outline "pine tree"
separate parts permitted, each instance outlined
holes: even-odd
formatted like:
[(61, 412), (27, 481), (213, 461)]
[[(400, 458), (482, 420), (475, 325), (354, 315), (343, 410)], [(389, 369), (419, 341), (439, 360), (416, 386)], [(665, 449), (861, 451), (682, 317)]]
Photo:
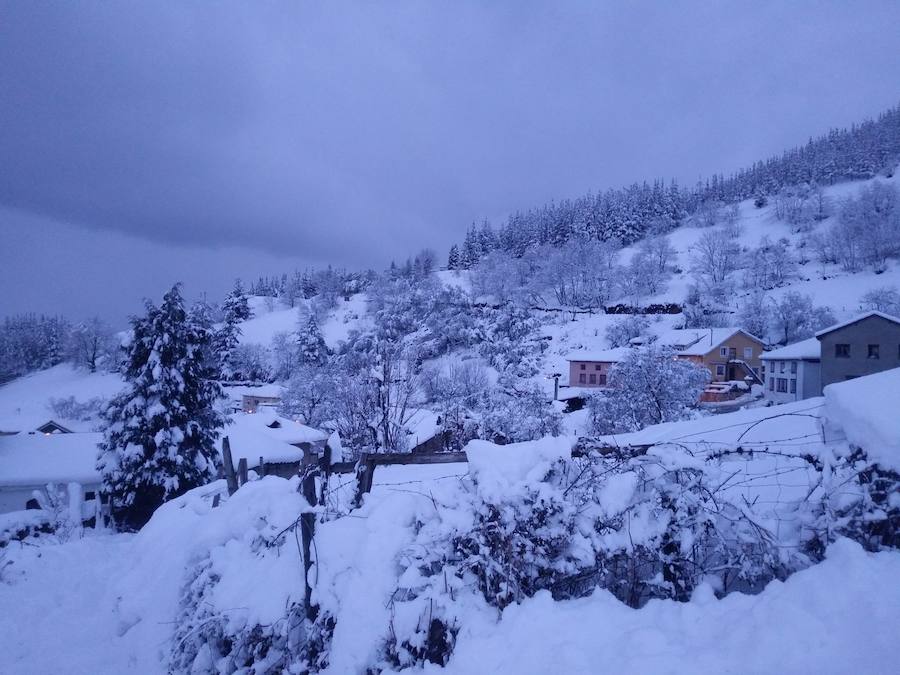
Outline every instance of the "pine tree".
[(323, 365), (327, 362), (328, 350), (315, 318), (311, 313), (305, 324), (299, 327), (297, 337), (298, 360), (300, 364), (307, 365)]
[(232, 290), (228, 295), (223, 302), (222, 307), (225, 322), (239, 322), (248, 320), (252, 317), (252, 313), (248, 301), (247, 295), (244, 290), (240, 279), (236, 279)]
[(447, 266), (448, 270), (455, 270), (459, 269), (460, 265), (460, 256), (458, 246), (455, 244), (453, 244), (450, 249), (448, 257), (448, 262)]
[(146, 316), (132, 318), (133, 337), (128, 346), (124, 374), (127, 388), (110, 403), (103, 415), (105, 427), (97, 462), (105, 491), (110, 497), (117, 522), (126, 529), (134, 529), (143, 525), (161, 503), (209, 481), (215, 474), (218, 458), (215, 442), (226, 420), (215, 404), (223, 395), (218, 383), (213, 380), (204, 356), (211, 337), (207, 328), (197, 324), (186, 314), (178, 283), (165, 295), (160, 308), (148, 302)]

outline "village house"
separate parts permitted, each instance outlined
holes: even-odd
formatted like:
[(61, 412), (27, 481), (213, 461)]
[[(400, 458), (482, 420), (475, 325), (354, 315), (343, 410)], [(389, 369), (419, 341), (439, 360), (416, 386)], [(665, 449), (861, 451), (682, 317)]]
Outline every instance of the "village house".
[[(743, 381), (747, 378), (761, 384), (762, 363), (760, 359), (765, 345), (761, 340), (739, 328), (726, 328), (696, 329), (672, 329), (657, 337), (642, 337), (632, 341), (633, 348), (652, 343), (671, 348), (677, 357), (705, 367), (710, 371), (712, 382), (722, 382)], [(627, 354), (631, 348), (622, 347), (595, 352), (575, 352), (569, 355), (569, 387), (606, 387), (609, 370)]]
[(283, 389), (280, 385), (266, 384), (268, 385), (227, 387), (226, 389), (232, 400), (232, 408), (234, 412), (254, 413), (264, 410), (273, 410), (280, 405), (283, 394)]
[(823, 389), (830, 384), (856, 378), (894, 368), (900, 367), (900, 319), (877, 311), (873, 311), (858, 316), (850, 320), (830, 327), (815, 334), (821, 348), (821, 385)]
[(763, 354), (762, 359), (764, 367), (765, 388), (764, 393), (766, 400), (777, 403), (781, 403), (801, 400), (822, 395), (821, 370), (820, 358), (821, 348), (819, 340), (814, 337)]

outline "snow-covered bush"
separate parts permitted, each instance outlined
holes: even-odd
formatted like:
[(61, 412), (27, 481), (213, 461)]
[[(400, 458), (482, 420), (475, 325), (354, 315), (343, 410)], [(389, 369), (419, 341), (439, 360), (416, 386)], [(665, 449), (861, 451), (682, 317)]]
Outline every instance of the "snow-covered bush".
[(592, 426), (595, 433), (605, 434), (635, 431), (651, 424), (674, 421), (688, 417), (699, 401), (699, 397), (711, 378), (708, 369), (685, 360), (678, 359), (671, 350), (653, 345), (645, 348), (633, 350), (610, 369), (606, 390), (591, 397), (589, 404)]
[(507, 443), (527, 441), (547, 436), (558, 436), (561, 430), (562, 415), (552, 407), (547, 395), (539, 386), (526, 380), (501, 379), (496, 387), (482, 395), (480, 403), (480, 426), (479, 437), (498, 443)]
[(535, 316), (526, 309), (512, 305), (508, 305), (495, 309), (482, 307), (479, 318), (479, 354), (500, 372), (523, 377), (529, 377), (537, 373), (537, 363), (541, 350), (538, 332), (539, 323)]
[(267, 348), (262, 345), (250, 343), (238, 345), (231, 350), (227, 365), (230, 377), (236, 380), (243, 381), (265, 382), (272, 379), (272, 369), (270, 353)]
[(632, 339), (644, 335), (648, 328), (650, 323), (648, 318), (643, 315), (630, 315), (625, 318), (607, 326), (605, 332), (605, 336), (607, 341), (611, 347), (623, 347), (628, 345)]

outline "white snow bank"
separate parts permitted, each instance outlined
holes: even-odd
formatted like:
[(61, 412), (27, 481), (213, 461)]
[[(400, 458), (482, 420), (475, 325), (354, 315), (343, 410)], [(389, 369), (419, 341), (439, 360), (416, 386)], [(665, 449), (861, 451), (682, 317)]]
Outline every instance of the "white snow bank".
[(500, 498), (515, 491), (517, 484), (540, 481), (544, 477), (555, 460), (571, 457), (571, 451), (577, 439), (573, 437), (546, 437), (538, 440), (504, 445), (499, 445), (483, 440), (471, 440), (464, 448), (468, 458), (469, 472), (478, 483), (480, 493), (487, 499)]
[(842, 429), (849, 441), (865, 450), (869, 458), (885, 467), (900, 471), (900, 406), (897, 401), (900, 390), (900, 367), (883, 372), (829, 385), (824, 389), (825, 401), (825, 413), (831, 426)]
[(499, 624), (485, 617), (467, 624), (460, 632), (455, 650), (446, 668), (427, 667), (425, 673), (507, 673), (544, 675), (553, 672), (575, 675), (598, 673), (809, 673), (895, 673), (896, 628), (900, 623), (900, 584), (885, 581), (900, 578), (900, 552), (869, 554), (852, 541), (840, 540), (829, 549), (826, 561), (789, 578), (785, 583), (774, 581), (757, 597), (733, 593), (717, 601), (708, 587), (700, 587), (691, 602), (653, 601), (639, 611), (627, 607), (604, 591), (596, 591), (591, 597), (554, 603), (548, 591), (506, 609)]

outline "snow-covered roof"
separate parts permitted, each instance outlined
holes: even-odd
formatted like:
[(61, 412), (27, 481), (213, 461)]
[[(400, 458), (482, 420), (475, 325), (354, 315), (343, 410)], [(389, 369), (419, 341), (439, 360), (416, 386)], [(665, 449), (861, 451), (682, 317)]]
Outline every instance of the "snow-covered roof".
[(671, 329), (659, 335), (656, 344), (675, 347), (679, 354), (686, 355), (701, 356), (708, 353), (739, 332), (761, 343), (763, 341), (739, 327), (721, 327), (713, 328)]
[(240, 413), (233, 415), (231, 423), (222, 430), (222, 436), (228, 436), (235, 464), (242, 457), (246, 457), (251, 465), (261, 457), (268, 462), (278, 462), (297, 461), (303, 457), (303, 451), (295, 444), (325, 442), (329, 434), (270, 412), (259, 412), (255, 413)]
[(878, 317), (894, 323), (900, 324), (900, 318), (889, 315), (879, 311), (870, 311), (856, 316), (846, 321), (828, 327), (816, 333), (814, 337), (818, 338), (832, 332), (846, 327), (871, 317)]
[(0, 437), (0, 487), (17, 487), (40, 486), (50, 482), (79, 482), (83, 484), (97, 484), (102, 478), (95, 467), (98, 451), (97, 445), (102, 439), (101, 433), (40, 434), (20, 433), (15, 435)]
[(762, 360), (818, 360), (821, 355), (821, 344), (817, 338), (813, 337), (778, 349), (763, 353), (761, 357)]
[(900, 470), (900, 417), (897, 406), (897, 393), (900, 389), (900, 367), (883, 372), (829, 385), (824, 388), (825, 404), (825, 414), (830, 424), (843, 430), (848, 440), (866, 451), (870, 459), (894, 470)]
[(627, 347), (619, 347), (610, 349), (597, 351), (581, 350), (570, 353), (566, 358), (567, 361), (611, 362), (615, 363), (621, 361), (627, 354), (631, 352), (631, 348)]

